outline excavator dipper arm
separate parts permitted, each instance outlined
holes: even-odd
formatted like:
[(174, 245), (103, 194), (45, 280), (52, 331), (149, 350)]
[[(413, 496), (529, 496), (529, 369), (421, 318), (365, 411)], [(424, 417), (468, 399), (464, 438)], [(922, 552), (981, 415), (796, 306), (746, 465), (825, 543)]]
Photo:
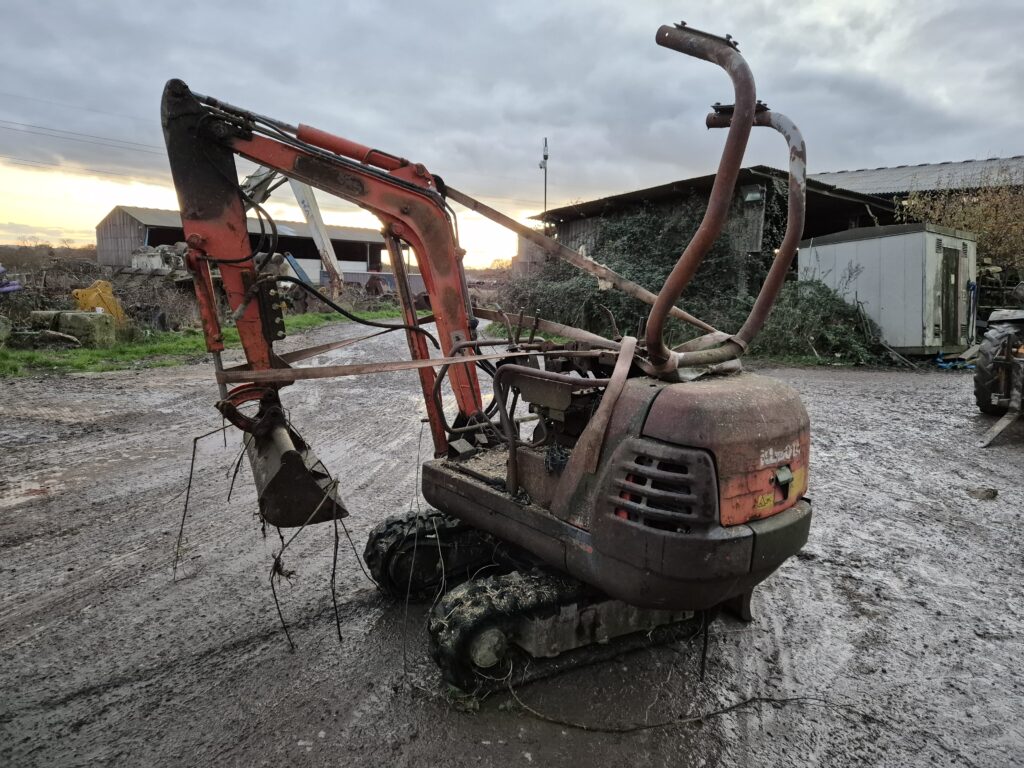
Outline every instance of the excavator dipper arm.
[[(274, 352), (273, 343), (285, 336), (275, 274), (266, 270), (277, 237), (271, 221), (240, 190), (234, 157), (238, 155), (370, 210), (382, 221), (393, 259), (402, 241), (413, 249), (430, 299), (443, 355), (474, 338), (459, 247), (437, 181), (423, 167), (305, 126), (288, 134), (267, 118), (260, 122), (253, 114), (195, 94), (179, 79), (166, 85), (162, 105), (162, 123), (188, 247), (187, 264), (193, 274), (207, 347), (216, 357), (221, 398), (217, 408), (244, 432), (260, 495), (261, 514), (271, 524), (296, 526), (334, 518), (343, 512), (325, 468), (283, 416), (278, 390), (288, 382), (241, 383), (229, 391), (219, 355), (224, 346), (211, 272), (216, 267), (246, 357), (245, 371), (260, 372), (290, 367)], [(468, 419), (483, 411), (480, 387), (472, 364), (452, 365), (449, 377), (461, 415)], [(432, 395), (436, 374), (431, 367), (418, 368), (436, 455), (448, 450), (444, 421)], [(430, 357), (424, 334), (411, 307), (405, 307), (405, 322), (394, 327), (406, 329), (412, 358), (420, 360)], [(260, 245), (251, 246), (245, 208), (252, 206), (266, 219)], [(243, 405), (259, 402), (257, 416), (244, 415)], [(358, 160), (336, 154), (338, 150), (363, 153)], [(472, 359), (472, 348), (463, 353)]]

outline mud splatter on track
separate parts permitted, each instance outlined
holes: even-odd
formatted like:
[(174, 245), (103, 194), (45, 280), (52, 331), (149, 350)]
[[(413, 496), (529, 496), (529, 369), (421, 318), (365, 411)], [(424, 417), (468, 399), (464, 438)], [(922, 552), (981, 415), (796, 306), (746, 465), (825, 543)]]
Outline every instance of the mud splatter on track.
[[(132, 765), (542, 765), (579, 763), (602, 765), (1015, 765), (1024, 747), (1022, 559), (1024, 430), (1017, 426), (986, 452), (972, 446), (991, 422), (975, 413), (967, 375), (828, 369), (770, 371), (800, 389), (812, 418), (814, 523), (809, 547), (757, 591), (752, 625), (722, 619), (712, 627), (707, 677), (699, 681), (700, 643), (656, 648), (524, 688), (519, 694), (529, 706), (558, 718), (598, 726), (660, 723), (759, 696), (795, 701), (754, 704), (703, 723), (618, 734), (592, 733), (536, 720), (496, 695), (468, 714), (452, 706), (426, 653), (423, 609), (390, 605), (366, 582), (344, 540), (338, 579), (344, 638), (337, 644), (329, 592), (332, 532), (325, 526), (301, 536), (284, 558), (297, 575), (278, 589), (299, 650), (289, 653), (266, 585), (276, 538), (263, 538), (254, 519), (255, 495), (245, 468), (228, 503), (228, 471), (238, 449), (238, 436), (201, 442), (183, 562), (184, 578), (171, 581), (171, 567), (193, 436), (217, 427), (211, 371), (203, 366), (0, 382), (0, 763), (19, 766)], [(377, 520), (407, 508), (413, 498), (422, 412), (415, 373), (293, 385), (283, 395), (295, 422), (340, 479), (357, 547)], [(332, 353), (334, 363), (404, 357), (397, 335)], [(360, 331), (341, 325), (307, 334), (304, 342), (319, 343)], [(996, 500), (975, 500), (967, 489), (996, 487)]]

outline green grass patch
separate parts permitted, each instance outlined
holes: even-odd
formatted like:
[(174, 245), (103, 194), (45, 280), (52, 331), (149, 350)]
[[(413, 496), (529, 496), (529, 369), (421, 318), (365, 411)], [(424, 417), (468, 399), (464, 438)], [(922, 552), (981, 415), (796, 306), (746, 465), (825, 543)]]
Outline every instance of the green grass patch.
[[(482, 329), (482, 335), (488, 338), (509, 339), (509, 334), (508, 329), (502, 322), (491, 322)], [(572, 339), (554, 334), (537, 331), (534, 334), (534, 341), (548, 341), (554, 344), (566, 344), (572, 341)], [(530, 327), (525, 324), (520, 333), (520, 342), (522, 343), (527, 341), (530, 335)], [(510, 318), (515, 329), (515, 316)]]
[[(111, 348), (45, 349), (28, 350), (0, 348), (0, 377), (10, 377), (40, 373), (96, 372), (177, 365), (201, 358), (206, 354), (205, 339), (199, 330), (190, 329), (179, 332), (146, 332), (142, 338), (128, 342), (120, 342)], [(296, 333), (329, 324), (349, 321), (335, 313), (306, 313), (308, 314), (285, 316), (286, 331)], [(356, 313), (361, 317), (376, 320), (397, 318), (398, 310), (379, 310)], [(240, 347), (238, 332), (234, 327), (223, 328), (225, 346), (230, 349)]]

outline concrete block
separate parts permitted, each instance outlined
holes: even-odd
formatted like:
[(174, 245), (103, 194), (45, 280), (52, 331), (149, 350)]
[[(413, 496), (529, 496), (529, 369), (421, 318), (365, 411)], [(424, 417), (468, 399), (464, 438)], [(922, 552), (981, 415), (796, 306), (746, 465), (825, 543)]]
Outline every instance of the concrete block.
[(116, 342), (114, 318), (107, 313), (69, 311), (60, 313), (57, 319), (57, 331), (79, 338), (83, 346), (92, 347), (110, 347)]
[(56, 330), (57, 317), (62, 313), (58, 310), (41, 310), (30, 312), (29, 319), (29, 327), (35, 330)]

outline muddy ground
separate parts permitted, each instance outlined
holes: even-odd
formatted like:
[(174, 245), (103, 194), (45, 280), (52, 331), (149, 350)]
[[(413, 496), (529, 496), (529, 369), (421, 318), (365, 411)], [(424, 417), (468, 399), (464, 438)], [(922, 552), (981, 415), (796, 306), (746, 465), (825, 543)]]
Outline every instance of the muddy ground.
[[(329, 587), (333, 534), (324, 526), (297, 539), (284, 558), (296, 575), (278, 591), (298, 650), (290, 653), (266, 581), (277, 540), (261, 537), (247, 469), (228, 502), (229, 472), (239, 441), (210, 438), (201, 442), (179, 580), (170, 573), (193, 437), (221, 425), (211, 407), (216, 391), (207, 364), (133, 372), (0, 381), (0, 764), (14, 766), (135, 765), (693, 765), (1020, 765), (1024, 760), (1022, 556), (1024, 430), (1018, 427), (985, 452), (973, 446), (990, 422), (973, 408), (968, 374), (818, 368), (769, 371), (800, 389), (813, 422), (812, 495), (816, 512), (809, 545), (756, 592), (753, 624), (721, 619), (713, 627), (703, 683), (698, 642), (647, 650), (520, 689), (518, 696), (537, 713), (599, 730), (543, 721), (504, 694), (490, 697), (473, 713), (451, 703), (427, 654), (422, 609), (388, 603), (368, 583), (344, 540), (338, 576), (343, 641), (336, 639)], [(292, 417), (342, 480), (352, 536), (360, 552), (369, 529), (381, 518), (414, 505), (421, 410), (414, 373), (303, 383), (286, 392)], [(329, 356), (335, 362), (402, 358), (404, 340), (390, 335)], [(355, 327), (337, 326), (306, 335), (306, 343), (360, 332)], [(657, 727), (754, 699), (723, 715)], [(977, 488), (996, 488), (992, 501), (968, 495)]]

